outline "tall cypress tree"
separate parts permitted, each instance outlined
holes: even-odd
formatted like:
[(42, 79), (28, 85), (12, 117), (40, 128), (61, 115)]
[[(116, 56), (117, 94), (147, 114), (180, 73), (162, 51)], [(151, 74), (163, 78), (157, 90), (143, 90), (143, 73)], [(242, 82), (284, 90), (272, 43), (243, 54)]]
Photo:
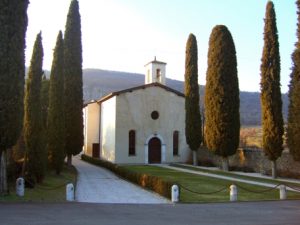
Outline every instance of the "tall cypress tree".
[(10, 0), (8, 1), (0, 1), (0, 194), (8, 192), (7, 191), (6, 160), (6, 150), (10, 149), (17, 141), (19, 137), (22, 128), (23, 114), (24, 79), (25, 71), (25, 57), (24, 53), (25, 45), (25, 37), (28, 21), (27, 14), (28, 0)]
[(186, 124), (185, 125), (186, 141), (190, 148), (193, 152), (193, 164), (197, 166), (197, 151), (200, 146), (202, 139), (201, 120), (199, 104), (199, 96), (198, 73), (198, 57), (197, 42), (196, 37), (192, 34), (190, 34), (187, 41), (186, 48), (185, 71), (185, 106), (186, 116), (185, 120)]
[(81, 31), (81, 21), (78, 2), (77, 0), (72, 0), (68, 13), (64, 37), (64, 47), (65, 89), (65, 125), (66, 129), (65, 132), (65, 148), (68, 159), (68, 165), (71, 165), (72, 155), (78, 154), (82, 151), (83, 141), (83, 118), (82, 114), (83, 102), (82, 79), (82, 54)]
[(288, 119), (287, 138), (287, 142), (289, 150), (293, 157), (295, 161), (300, 161), (300, 0), (297, 0), (296, 3), (298, 9), (297, 13), (298, 15), (297, 32), (297, 36), (298, 40), (295, 44), (295, 49), (292, 55), (292, 60), (293, 64), (292, 68), (291, 79), (289, 87), (289, 99), (290, 101), (288, 111)]
[(267, 3), (266, 10), (264, 32), (264, 44), (261, 62), (261, 103), (262, 111), (263, 149), (266, 155), (272, 163), (272, 174), (273, 178), (276, 178), (276, 161), (281, 155), (283, 148), (283, 138), (282, 138), (284, 131), (283, 127), (282, 106), (280, 86), (280, 60), (278, 36), (276, 24), (276, 17), (273, 3), (270, 1)]
[(39, 33), (36, 38), (28, 74), (28, 79), (26, 83), (25, 104), (24, 129), (24, 138), (26, 150), (27, 158), (27, 175), (30, 179), (34, 179), (40, 184), (43, 180), (45, 175), (47, 155), (44, 146), (44, 137), (42, 116), (41, 101), (41, 86), (43, 71), (42, 67), (43, 61), (43, 50), (41, 33)]
[(50, 81), (49, 101), (48, 120), (48, 135), (47, 148), (48, 150), (50, 163), (55, 170), (57, 175), (62, 171), (65, 155), (64, 150), (65, 144), (65, 130), (64, 107), (64, 53), (62, 32), (60, 31), (57, 38), (56, 45), (54, 52), (51, 72)]
[[(47, 156), (47, 136), (46, 138), (47, 132), (47, 118), (48, 114), (49, 98), (49, 92), (50, 80), (46, 78), (46, 76), (44, 73), (42, 77), (41, 90), (41, 109), (42, 125), (42, 129), (41, 131), (43, 136), (43, 140), (41, 148), (45, 150), (45, 154), (46, 160), (45, 158), (45, 163), (48, 163)], [(25, 169), (25, 166), (24, 167)]]
[(239, 144), (240, 121), (239, 110), (239, 88), (237, 72), (237, 65), (236, 52), (234, 42), (230, 32), (226, 26), (218, 25), (213, 28), (209, 41), (208, 60), (208, 66), (206, 76), (205, 103), (205, 116), (206, 120), (205, 127), (205, 139), (207, 147), (217, 155), (222, 156), (223, 168), (224, 170), (228, 170), (228, 156), (235, 154)]
[(50, 80), (47, 79), (45, 73), (42, 77), (41, 97), (41, 106), (42, 114), (43, 128), (46, 129), (47, 127), (47, 118), (49, 102), (49, 92)]

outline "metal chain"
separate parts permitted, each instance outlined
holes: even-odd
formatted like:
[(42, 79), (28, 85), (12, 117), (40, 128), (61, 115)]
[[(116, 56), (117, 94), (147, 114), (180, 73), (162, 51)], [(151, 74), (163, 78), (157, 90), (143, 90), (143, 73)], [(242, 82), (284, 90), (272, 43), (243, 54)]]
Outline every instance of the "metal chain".
[[(284, 185), (290, 188), (299, 192), (300, 192), (300, 188), (298, 188), (288, 185), (284, 183), (280, 183), (273, 187), (272, 187), (259, 191), (251, 190), (240, 185), (236, 184), (233, 185), (235, 185), (239, 188), (245, 191), (254, 193), (259, 194), (260, 194), (271, 191), (278, 188), (280, 185)], [(200, 192), (194, 191), (188, 188), (183, 186), (184, 185), (180, 185), (178, 186), (184, 190), (188, 191), (195, 194), (203, 195), (207, 194), (207, 195), (211, 194), (215, 194), (223, 191), (229, 188), (227, 187), (221, 188), (221, 189), (216, 191), (210, 192)]]
[(296, 190), (294, 191), (300, 192), (300, 188), (295, 187), (285, 183), (281, 183), (291, 189)]
[(181, 185), (178, 186), (183, 189), (192, 193), (201, 195), (210, 194), (215, 194), (223, 191), (227, 189), (227, 187), (225, 187), (219, 190), (212, 192), (197, 192), (185, 187)]
[(276, 189), (282, 184), (278, 184), (275, 186), (261, 191), (257, 191), (251, 190), (240, 185), (236, 184), (235, 184), (236, 186), (245, 191), (259, 194), (274, 190), (275, 189)]
[(55, 187), (51, 188), (42, 187), (34, 185), (33, 183), (25, 179), (23, 180), (28, 183), (32, 186), (38, 188), (36, 189), (46, 190), (50, 190), (48, 191), (59, 189), (65, 186), (70, 183), (72, 183), (72, 181), (68, 181), (63, 184), (59, 185)]

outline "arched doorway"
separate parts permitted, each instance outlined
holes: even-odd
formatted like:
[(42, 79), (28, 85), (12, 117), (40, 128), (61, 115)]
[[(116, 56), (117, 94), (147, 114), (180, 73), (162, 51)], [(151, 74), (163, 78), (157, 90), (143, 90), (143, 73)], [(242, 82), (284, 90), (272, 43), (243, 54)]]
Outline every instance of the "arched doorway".
[(155, 137), (154, 137), (152, 138), (151, 138), (148, 144), (149, 153), (148, 154), (148, 162), (151, 163), (161, 163), (161, 142), (159, 138)]

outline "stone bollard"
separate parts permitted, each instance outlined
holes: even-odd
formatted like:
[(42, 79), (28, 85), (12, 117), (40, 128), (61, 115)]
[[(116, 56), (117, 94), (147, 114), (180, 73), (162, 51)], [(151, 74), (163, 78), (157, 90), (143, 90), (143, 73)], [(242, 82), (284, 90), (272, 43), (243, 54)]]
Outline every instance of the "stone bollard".
[(20, 197), (23, 197), (24, 195), (24, 179), (21, 177), (17, 179), (16, 182), (16, 195)]
[(230, 188), (230, 201), (237, 201), (238, 197), (238, 195), (237, 186), (235, 185), (231, 185)]
[(175, 203), (179, 202), (179, 187), (177, 185), (173, 185), (172, 187), (171, 196), (171, 200), (174, 204)]
[(286, 186), (285, 185), (281, 185), (279, 186), (280, 192), (280, 200), (285, 200), (287, 198), (286, 191)]
[(69, 201), (73, 201), (75, 200), (74, 193), (74, 185), (71, 183), (70, 183), (66, 185), (66, 200)]

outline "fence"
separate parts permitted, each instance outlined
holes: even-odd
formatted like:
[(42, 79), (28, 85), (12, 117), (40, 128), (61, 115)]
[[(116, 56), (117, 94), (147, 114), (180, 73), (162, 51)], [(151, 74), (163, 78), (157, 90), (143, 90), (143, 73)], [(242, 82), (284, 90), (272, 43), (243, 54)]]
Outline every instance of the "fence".
[(34, 187), (41, 190), (50, 191), (61, 189), (62, 187), (66, 187), (66, 200), (69, 201), (74, 201), (75, 199), (75, 188), (71, 181), (68, 181), (54, 187), (49, 188), (40, 186), (34, 186), (36, 185), (29, 180), (21, 177), (16, 180), (16, 192), (17, 196), (22, 197), (25, 195), (25, 185), (26, 183), (30, 185), (32, 187)]
[[(281, 200), (285, 200), (287, 197), (286, 190), (297, 192), (300, 194), (300, 188), (298, 187), (292, 186), (286, 183), (280, 183), (271, 187), (258, 191), (256, 190), (252, 190), (241, 185), (236, 183), (233, 183), (228, 189), (228, 186), (224, 186), (221, 188), (217, 190), (208, 192), (202, 192), (196, 191), (186, 187), (183, 185), (175, 185), (173, 186), (178, 186), (179, 190), (178, 193), (178, 199), (180, 199), (180, 194), (181, 190), (184, 190), (191, 193), (198, 195), (212, 195), (229, 190), (229, 193), (230, 201), (237, 201), (238, 197), (238, 189), (240, 189), (246, 192), (258, 194), (265, 194), (263, 193), (274, 191), (275, 189), (279, 189), (279, 195)], [(173, 195), (177, 193), (173, 193), (173, 187), (172, 189), (172, 202), (176, 202), (178, 201), (173, 201)], [(174, 197), (175, 200), (177, 198), (175, 197)]]

